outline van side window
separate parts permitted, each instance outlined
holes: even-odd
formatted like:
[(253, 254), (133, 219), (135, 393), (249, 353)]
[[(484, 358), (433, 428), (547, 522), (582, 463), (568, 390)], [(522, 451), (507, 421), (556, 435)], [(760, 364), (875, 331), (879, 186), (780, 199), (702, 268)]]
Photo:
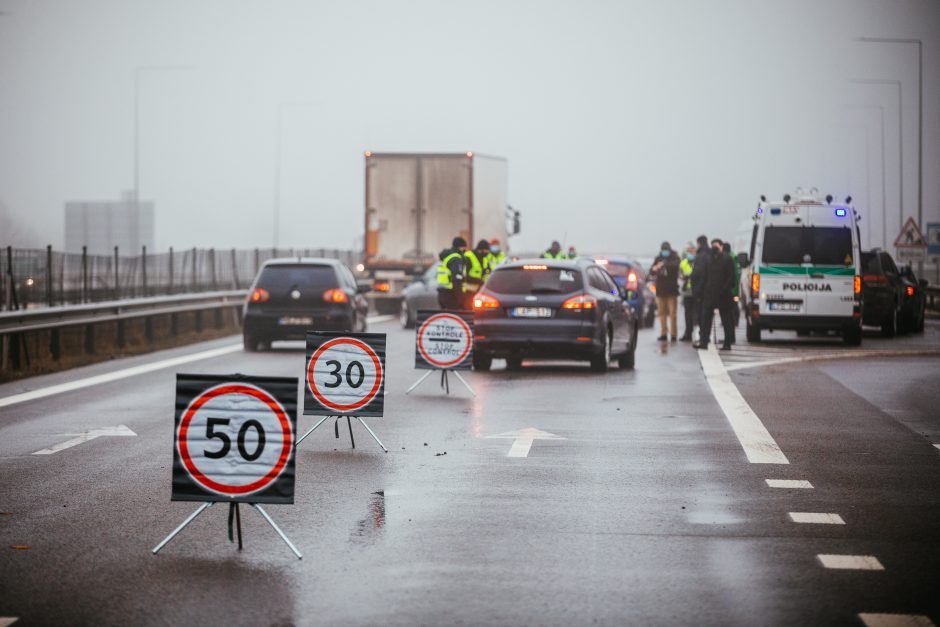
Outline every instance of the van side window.
[(751, 242), (750, 243), (749, 260), (753, 261), (756, 243), (759, 227), (760, 226), (755, 222), (752, 232)]

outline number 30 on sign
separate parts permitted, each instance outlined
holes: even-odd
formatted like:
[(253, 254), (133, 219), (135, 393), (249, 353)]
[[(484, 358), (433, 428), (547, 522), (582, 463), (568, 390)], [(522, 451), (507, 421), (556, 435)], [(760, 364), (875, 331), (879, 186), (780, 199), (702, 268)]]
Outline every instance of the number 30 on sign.
[(318, 332), (307, 332), (307, 356), (305, 374), (305, 392), (304, 415), (383, 416), (384, 407), (386, 334), (359, 333), (353, 334)]
[(294, 484), (294, 444), (296, 425), (297, 383), (296, 378), (196, 375), (178, 374), (177, 381), (172, 500), (293, 504)]

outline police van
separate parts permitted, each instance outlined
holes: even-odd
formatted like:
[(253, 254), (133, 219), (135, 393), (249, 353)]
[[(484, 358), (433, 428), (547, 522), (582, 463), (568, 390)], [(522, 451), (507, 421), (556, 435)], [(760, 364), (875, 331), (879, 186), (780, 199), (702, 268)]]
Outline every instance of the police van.
[(801, 335), (813, 331), (839, 333), (847, 345), (860, 345), (862, 338), (861, 327), (860, 234), (857, 224), (859, 218), (848, 196), (844, 204), (833, 204), (831, 195), (821, 199), (814, 187), (808, 195), (798, 189), (795, 198), (786, 193), (781, 202), (767, 202), (763, 195), (754, 217), (749, 252), (739, 254), (743, 266), (742, 283), (748, 342), (760, 342), (762, 331), (795, 330)]

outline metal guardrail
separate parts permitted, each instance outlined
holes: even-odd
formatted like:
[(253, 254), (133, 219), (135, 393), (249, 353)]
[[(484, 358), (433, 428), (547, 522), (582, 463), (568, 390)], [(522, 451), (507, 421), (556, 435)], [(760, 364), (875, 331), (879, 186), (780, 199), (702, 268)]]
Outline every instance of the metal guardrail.
[(927, 299), (926, 307), (929, 309), (936, 310), (940, 309), (940, 287), (936, 286), (928, 286), (925, 290), (925, 292)]
[(228, 290), (193, 294), (129, 299), (82, 305), (51, 307), (41, 307), (0, 313), (0, 335), (126, 320), (134, 318), (227, 308), (241, 306), (245, 301), (247, 290)]

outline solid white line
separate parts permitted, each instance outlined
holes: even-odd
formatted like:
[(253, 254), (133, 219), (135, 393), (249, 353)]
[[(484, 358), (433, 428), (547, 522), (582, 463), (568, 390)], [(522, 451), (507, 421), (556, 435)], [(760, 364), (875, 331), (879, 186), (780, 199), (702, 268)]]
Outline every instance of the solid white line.
[(11, 396), (0, 398), (0, 408), (59, 394), (119, 380), (151, 372), (184, 364), (225, 355), (242, 350), (242, 343), (223, 347), (143, 365), (136, 366), (117, 371), (27, 392)]
[(924, 615), (893, 614), (879, 613), (860, 613), (858, 616), (867, 627), (936, 627), (930, 618)]
[(0, 617), (0, 627), (7, 627), (17, 621), (19, 617)]
[(934, 446), (940, 450), (940, 444), (934, 444)]
[(713, 343), (708, 350), (699, 350), (698, 352), (705, 376), (719, 405), (726, 416), (751, 463), (788, 464), (788, 460), (758, 417), (750, 407), (731, 380)]
[(397, 318), (398, 316), (391, 314), (384, 315), (379, 315), (367, 317), (366, 321), (370, 324), (383, 322), (392, 320)]
[(100, 437), (105, 436), (137, 436), (134, 432), (124, 425), (118, 425), (120, 426), (101, 429), (90, 430), (82, 434), (77, 437), (55, 445), (49, 448), (34, 452), (33, 455), (50, 455)]
[(796, 523), (821, 524), (837, 524), (841, 525), (846, 524), (839, 514), (831, 513), (820, 513), (798, 512), (790, 512), (789, 515), (792, 521)]
[(533, 438), (519, 438), (514, 441), (508, 454), (507, 457), (520, 457), (524, 458), (527, 457), (533, 443)]
[(819, 554), (817, 557), (825, 568), (832, 569), (859, 570), (884, 570), (883, 566), (875, 556), (855, 555)]
[(812, 489), (813, 487), (809, 481), (805, 480), (768, 479), (764, 479), (767, 485), (772, 488), (804, 489)]

